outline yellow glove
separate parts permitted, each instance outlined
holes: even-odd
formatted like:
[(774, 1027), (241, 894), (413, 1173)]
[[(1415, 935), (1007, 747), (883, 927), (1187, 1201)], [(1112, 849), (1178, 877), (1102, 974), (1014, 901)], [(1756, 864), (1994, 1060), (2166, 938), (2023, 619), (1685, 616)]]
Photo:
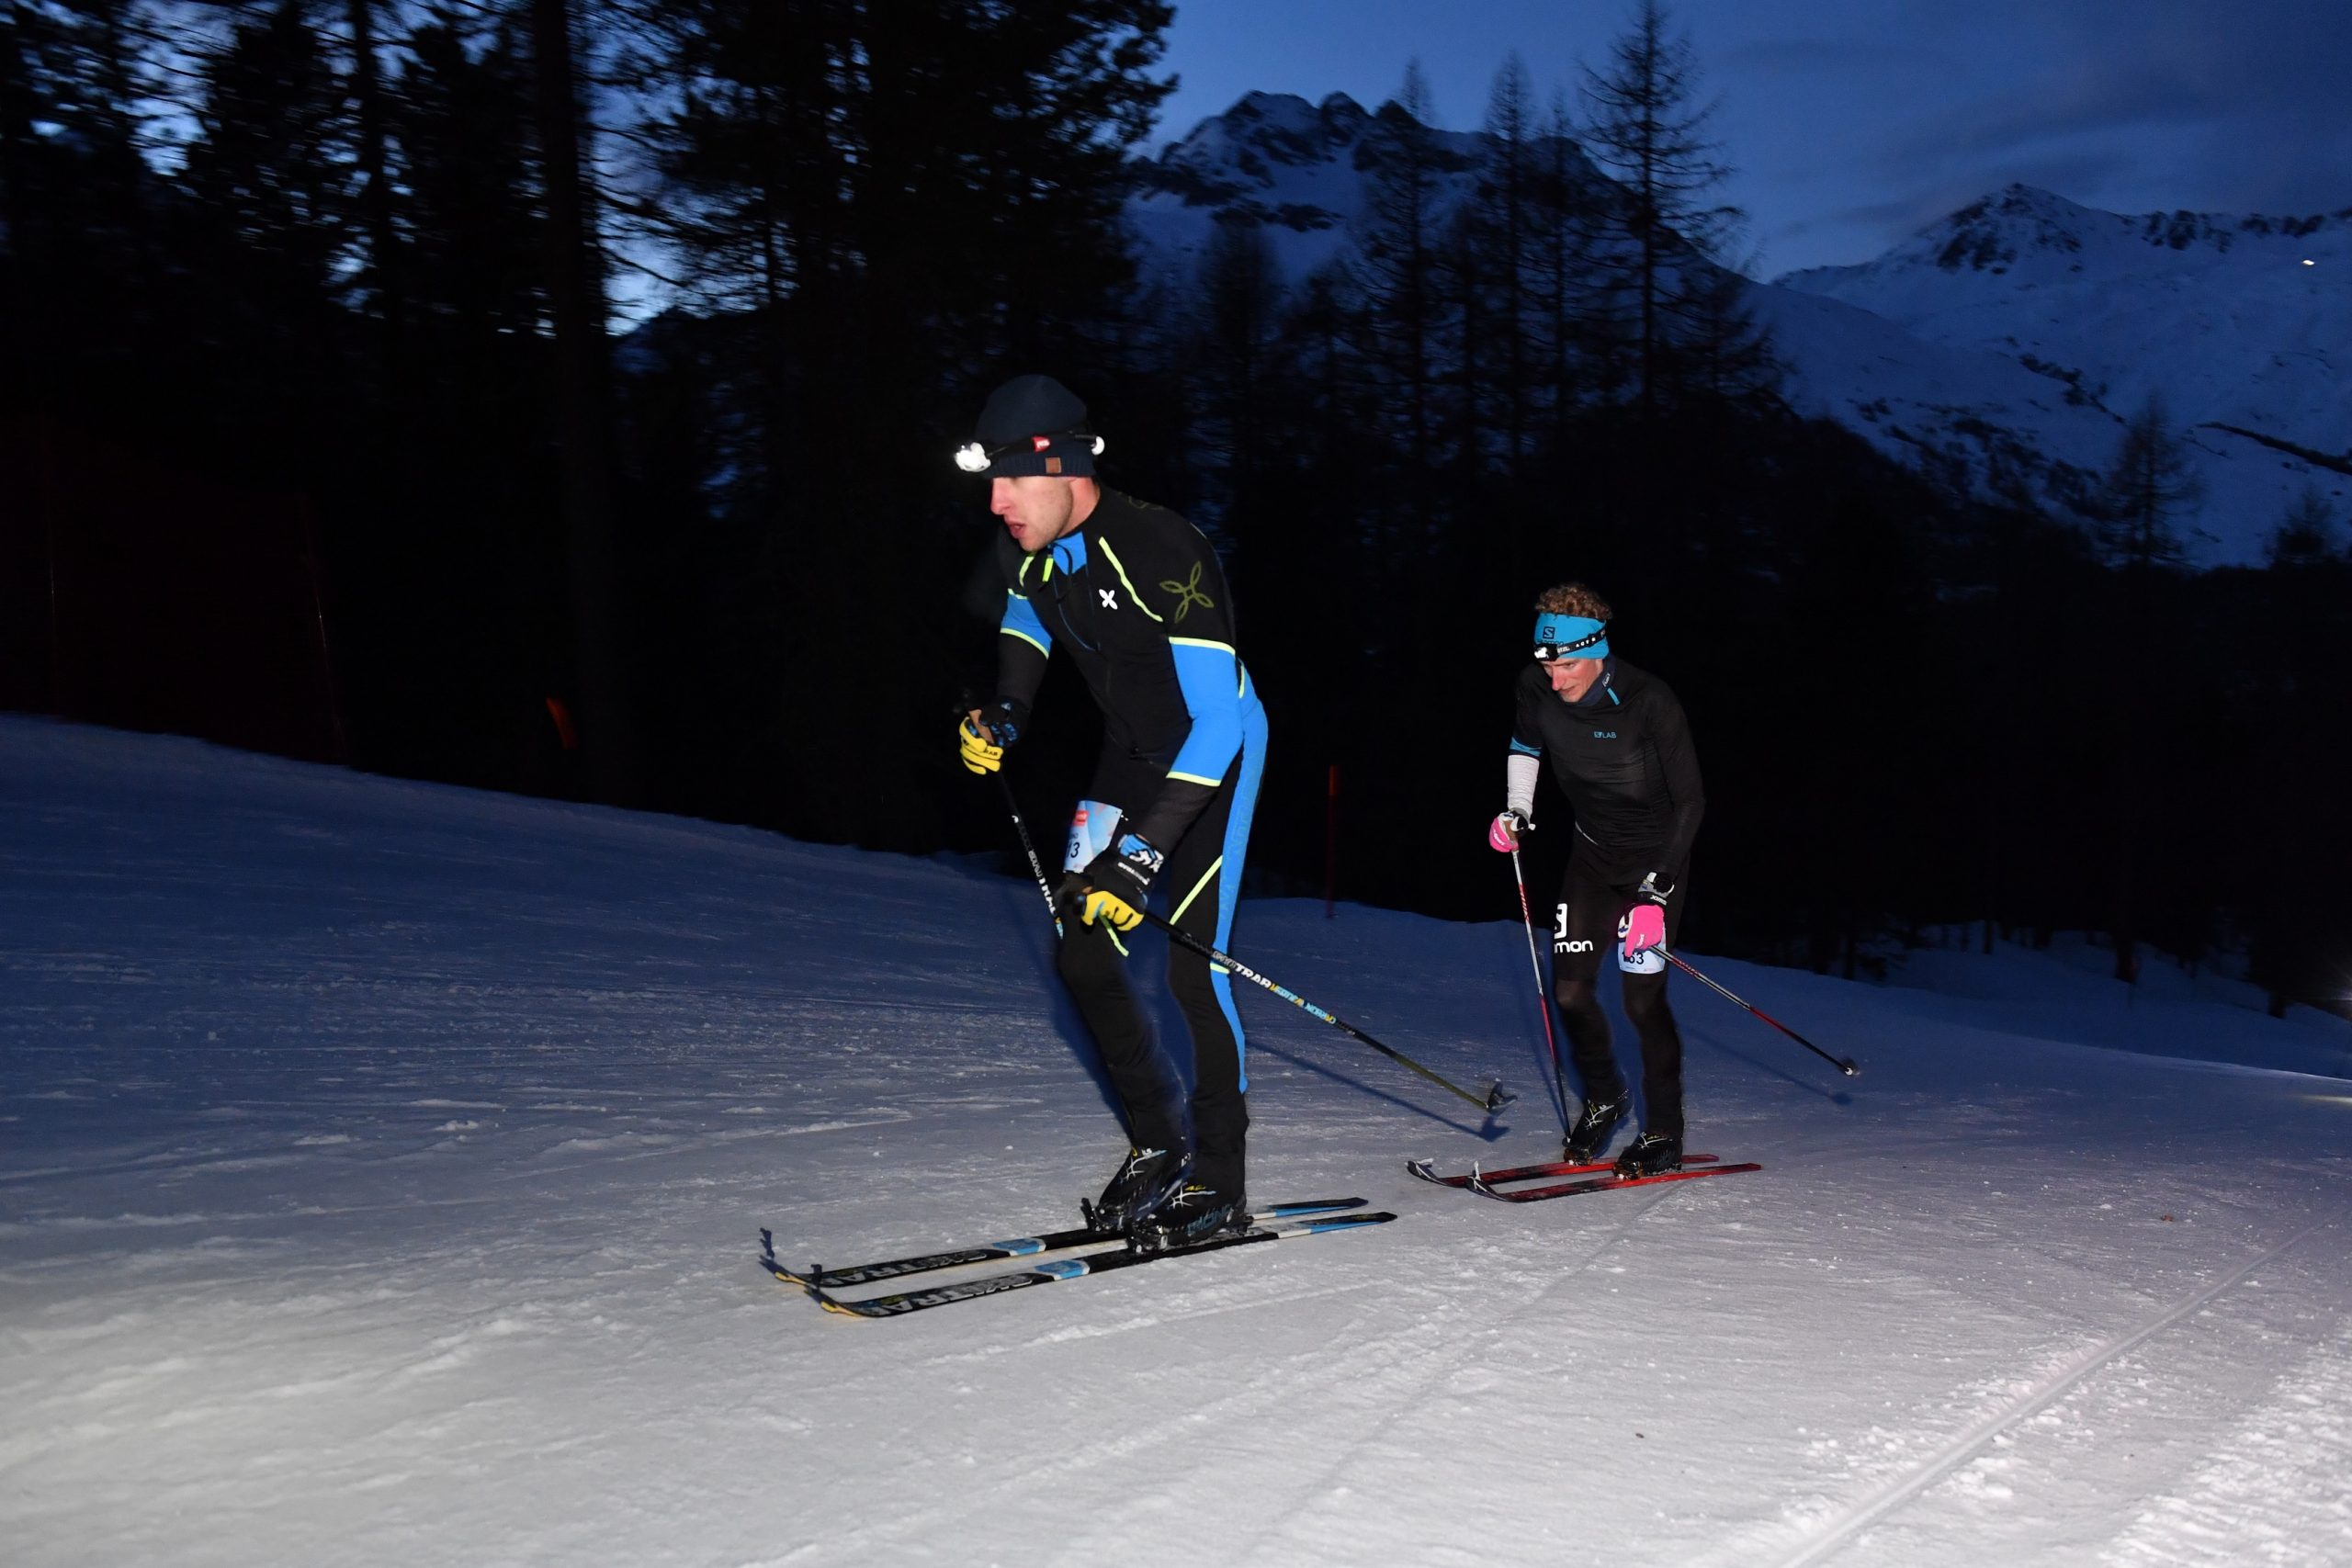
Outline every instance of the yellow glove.
[(1029, 710), (1027, 703), (1018, 698), (1000, 696), (979, 705), (968, 707), (958, 729), (963, 764), (976, 774), (995, 773), (1001, 768), (1004, 751), (1015, 744), (1027, 724)]
[(1083, 906), (1082, 918), (1085, 924), (1091, 926), (1100, 919), (1120, 932), (1131, 931), (1142, 922), (1142, 914), (1114, 893), (1097, 888), (1088, 891)]
[(976, 774), (994, 773), (1001, 768), (1004, 748), (994, 742), (986, 729), (978, 725), (975, 719), (968, 716), (959, 724), (960, 754), (965, 766)]

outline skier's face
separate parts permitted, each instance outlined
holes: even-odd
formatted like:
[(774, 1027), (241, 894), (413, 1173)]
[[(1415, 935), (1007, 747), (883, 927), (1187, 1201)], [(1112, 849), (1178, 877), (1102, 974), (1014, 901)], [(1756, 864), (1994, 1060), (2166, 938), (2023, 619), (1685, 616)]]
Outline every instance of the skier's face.
[(1078, 480), (1041, 474), (1017, 477), (997, 477), (991, 480), (991, 511), (1003, 521), (1022, 550), (1033, 554), (1043, 550), (1075, 526)]
[(1553, 689), (1565, 702), (1581, 701), (1590, 691), (1602, 673), (1604, 660), (1589, 659), (1555, 659), (1542, 663)]

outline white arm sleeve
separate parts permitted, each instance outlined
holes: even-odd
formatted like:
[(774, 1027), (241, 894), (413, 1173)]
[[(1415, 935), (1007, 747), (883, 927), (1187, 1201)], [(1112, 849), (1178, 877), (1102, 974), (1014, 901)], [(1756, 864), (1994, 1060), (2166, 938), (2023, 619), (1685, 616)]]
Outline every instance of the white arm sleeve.
[(1519, 812), (1530, 821), (1533, 820), (1534, 798), (1540, 770), (1540, 758), (1514, 750), (1507, 755), (1507, 808)]

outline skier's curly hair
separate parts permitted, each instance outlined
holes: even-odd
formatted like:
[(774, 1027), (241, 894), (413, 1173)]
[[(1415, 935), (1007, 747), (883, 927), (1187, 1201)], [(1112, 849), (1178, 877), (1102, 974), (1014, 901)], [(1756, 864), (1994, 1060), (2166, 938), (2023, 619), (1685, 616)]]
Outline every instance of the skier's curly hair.
[(1613, 612), (1594, 590), (1580, 582), (1570, 581), (1546, 590), (1540, 596), (1533, 606), (1539, 614), (1561, 614), (1607, 622), (1613, 618)]

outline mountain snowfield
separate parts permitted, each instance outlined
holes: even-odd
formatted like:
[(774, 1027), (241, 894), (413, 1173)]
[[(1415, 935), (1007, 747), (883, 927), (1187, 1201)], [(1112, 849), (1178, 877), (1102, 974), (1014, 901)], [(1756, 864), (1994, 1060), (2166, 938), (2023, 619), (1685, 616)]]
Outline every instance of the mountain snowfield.
[[(2183, 524), (2187, 558), (2205, 566), (2261, 561), (2269, 536), (2307, 488), (2316, 488), (2340, 522), (2352, 517), (2352, 210), (2288, 219), (2177, 213), (2126, 217), (2089, 209), (2032, 187), (2012, 186), (1973, 204), (1867, 265), (1798, 272), (1750, 288), (1757, 315), (1776, 333), (1793, 407), (1850, 426), (1893, 457), (1960, 474), (1988, 495), (2019, 483), (2059, 514), (2111, 464), (2125, 423), (2157, 394), (2188, 446), (2205, 494)], [(1195, 274), (1221, 213), (1257, 220), (1290, 284), (1342, 257), (1363, 208), (1363, 179), (1379, 155), (1373, 117), (1343, 94), (1322, 100), (1252, 93), (1139, 164), (1127, 217), (1152, 273), (1177, 278)], [(1437, 209), (1448, 211), (1476, 189), (1482, 134), (1438, 131)]]
[[(763, 1224), (790, 1259), (840, 1263), (1066, 1224), (1121, 1144), (1051, 973), (1035, 886), (967, 865), (800, 845), (753, 830), (468, 792), (10, 716), (0, 723), (0, 1527), (10, 1564), (507, 1563), (1953, 1564), (2343, 1564), (2352, 1551), (2352, 1025), (2158, 965), (2128, 995), (2087, 949), (1918, 952), (1883, 986), (1692, 956), (1712, 974), (1865, 1068), (1848, 1083), (1731, 1006), (1680, 982), (1695, 1144), (1760, 1172), (1516, 1207), (1411, 1181), (1405, 1156), (1493, 1165), (1549, 1156), (1557, 1139), (1521, 931), (1291, 901), (1244, 901), (1234, 947), (1256, 965), (1453, 1077), (1498, 1073), (1526, 1095), (1498, 1128), (1308, 1017), (1250, 989), (1257, 1197), (1362, 1196), (1401, 1217), (1373, 1230), (1158, 1264), (876, 1323), (827, 1315), (755, 1265)], [(1422, 852), (1485, 855), (1475, 822)]]
[[(1977, 401), (1915, 402), (1914, 409), (1974, 413), (2034, 434), (2042, 455), (2096, 475), (2111, 460), (2119, 424), (2158, 398), (2188, 444), (2206, 492), (2189, 524), (2192, 559), (2258, 560), (2265, 537), (2308, 486), (2318, 489), (2340, 521), (2352, 514), (2352, 210), (2296, 220), (2177, 213), (2131, 218), (2093, 210), (2030, 186), (2013, 186), (1959, 212), (1867, 265), (1789, 274), (1779, 287), (1860, 308), (1940, 349), (1991, 355), (2045, 381), (2038, 399), (1986, 385)], [(1862, 429), (1892, 417), (1862, 411), (1871, 380), (1831, 374), (1807, 332), (1785, 333), (1816, 410)], [(2058, 406), (2098, 416), (2070, 420)], [(1796, 319), (1780, 306), (1776, 324)]]

